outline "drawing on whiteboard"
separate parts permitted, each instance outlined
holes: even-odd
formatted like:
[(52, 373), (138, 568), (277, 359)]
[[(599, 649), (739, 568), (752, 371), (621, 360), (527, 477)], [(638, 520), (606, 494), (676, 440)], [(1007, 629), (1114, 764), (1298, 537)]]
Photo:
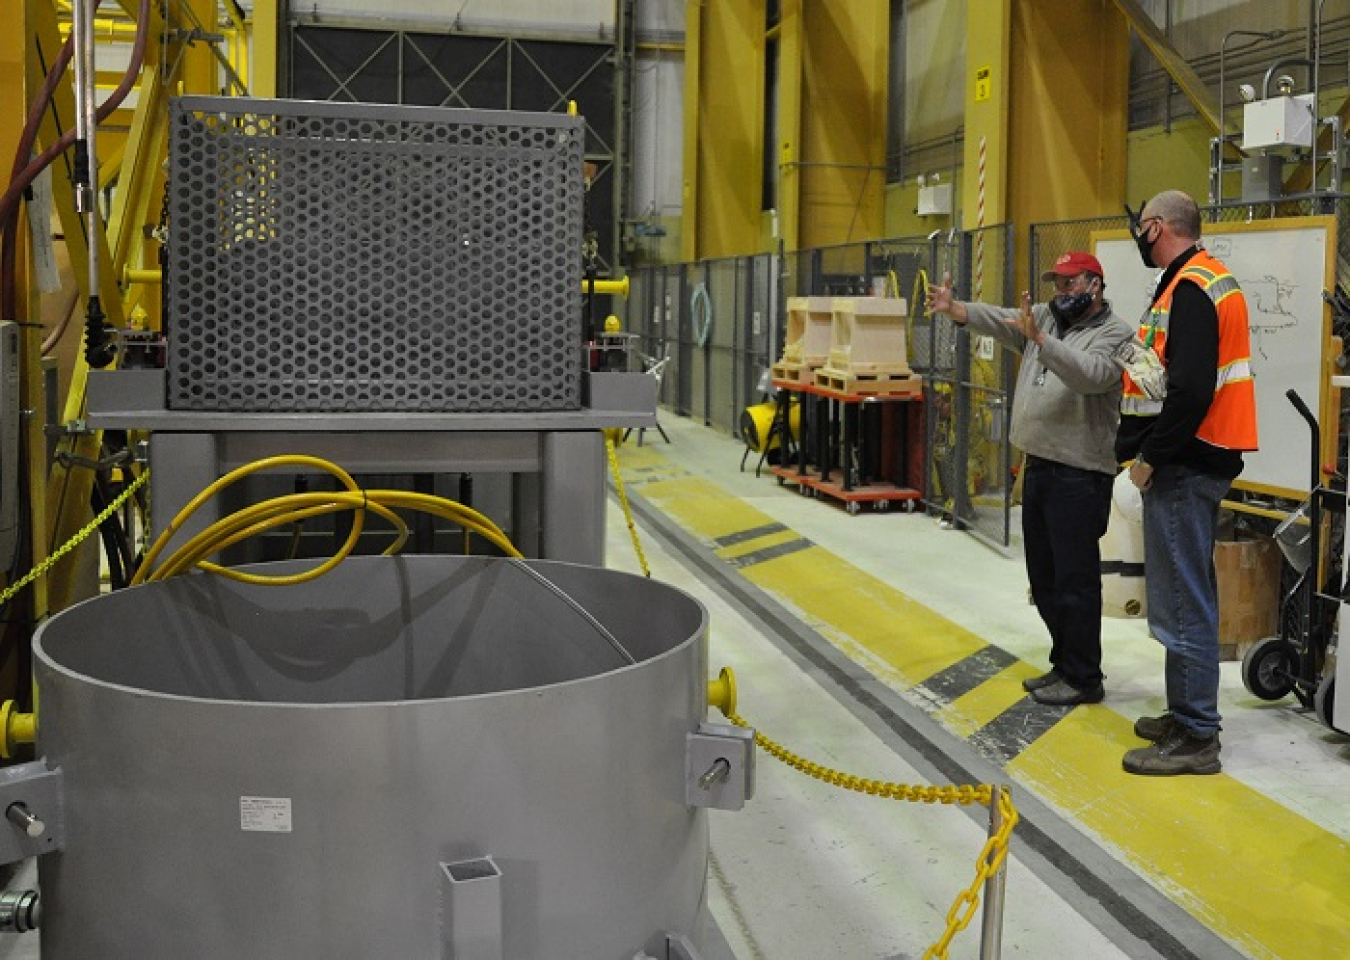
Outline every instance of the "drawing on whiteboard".
[[(1299, 285), (1289, 279), (1267, 274), (1258, 279), (1235, 270), (1234, 274), (1247, 300), (1252, 347), (1260, 358), (1269, 359), (1270, 353), (1265, 340), (1299, 324), (1292, 307)], [(1233, 249), (1233, 237), (1221, 237), (1205, 245), (1213, 255), (1226, 263), (1237, 261)]]

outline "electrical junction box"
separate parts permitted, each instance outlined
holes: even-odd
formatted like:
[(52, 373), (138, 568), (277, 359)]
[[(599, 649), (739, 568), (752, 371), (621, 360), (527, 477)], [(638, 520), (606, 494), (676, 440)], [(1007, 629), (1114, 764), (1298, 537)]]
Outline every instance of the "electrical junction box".
[(1242, 201), (1266, 201), (1280, 198), (1283, 194), (1283, 176), (1284, 158), (1277, 154), (1258, 154), (1245, 157), (1241, 163)]
[(1311, 147), (1316, 119), (1314, 115), (1314, 98), (1312, 93), (1298, 96), (1279, 96), (1244, 104), (1244, 131), (1242, 148), (1246, 150), (1277, 147)]
[(921, 186), (918, 191), (917, 215), (949, 215), (952, 211), (952, 183), (940, 183), (932, 185)]

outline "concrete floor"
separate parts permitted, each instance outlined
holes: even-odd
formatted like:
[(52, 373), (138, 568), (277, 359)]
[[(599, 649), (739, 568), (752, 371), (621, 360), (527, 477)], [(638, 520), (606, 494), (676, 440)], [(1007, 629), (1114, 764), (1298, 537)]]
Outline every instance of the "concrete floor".
[[(1029, 603), (1020, 554), (1003, 555), (925, 515), (865, 511), (857, 516), (739, 468), (740, 443), (665, 413), (669, 446), (650, 430), (643, 446), (625, 443), (619, 457), (651, 575), (697, 595), (711, 613), (710, 670), (730, 666), (738, 677), (738, 713), (761, 733), (810, 760), (865, 778), (908, 784), (1008, 784), (1020, 817), (1009, 852), (999, 950), (981, 954), (983, 913), (977, 909), (949, 947), (950, 958), (1259, 958), (1337, 960), (1350, 955), (1350, 741), (1292, 704), (1258, 702), (1243, 689), (1235, 662), (1223, 669), (1224, 773), (1216, 777), (1142, 780), (1118, 772), (1133, 717), (1162, 710), (1162, 653), (1140, 620), (1105, 621), (1107, 699), (1103, 705), (1067, 710), (1030, 709), (1017, 681), (1044, 668), (1045, 632)], [(711, 952), (744, 960), (917, 959), (943, 935), (953, 902), (972, 882), (989, 826), (985, 807), (899, 802), (845, 791), (804, 775), (760, 751), (756, 795), (742, 812), (713, 811), (709, 903), (725, 945)], [(642, 568), (617, 501), (610, 499), (606, 565), (635, 572)], [(981, 657), (993, 663), (982, 683), (953, 693), (933, 680)], [(38, 958), (37, 936), (0, 935), (0, 960)], [(1012, 717), (1024, 730), (1012, 755), (987, 734)], [(33, 883), (29, 864), (6, 887)]]
[[(1001, 952), (1006, 957), (1256, 957), (1301, 960), (1350, 957), (1350, 738), (1327, 728), (1293, 702), (1261, 702), (1244, 691), (1236, 662), (1223, 666), (1224, 773), (1216, 777), (1134, 778), (1119, 772), (1120, 754), (1140, 744), (1128, 730), (1135, 717), (1162, 711), (1162, 652), (1141, 620), (1105, 620), (1106, 702), (1073, 710), (1038, 707), (1022, 694), (1019, 679), (1045, 669), (1045, 630), (1028, 601), (1020, 552), (1005, 556), (923, 514), (845, 512), (838, 503), (802, 497), (770, 476), (738, 471), (741, 443), (665, 413), (669, 446), (649, 430), (643, 447), (625, 443), (619, 455), (651, 574), (699, 596), (711, 612), (710, 670), (730, 665), (738, 676), (739, 712), (755, 729), (814, 761), (868, 778), (907, 783), (1008, 783), (1021, 817), (1009, 858)], [(741, 813), (713, 813), (712, 899), (714, 914), (739, 958), (917, 958), (942, 935), (952, 902), (971, 882), (988, 825), (986, 808), (904, 803), (848, 792), (804, 776), (760, 751), (758, 794)], [(905, 662), (904, 651), (951, 632), (952, 644), (975, 642), (1011, 665), (963, 696), (946, 701)], [(607, 566), (638, 570), (637, 556), (619, 509), (611, 510)], [(1011, 716), (1030, 730), (1016, 757), (999, 750), (986, 733)], [(980, 913), (952, 943), (950, 957), (980, 957)], [(856, 612), (885, 594), (895, 619), (878, 626)], [(814, 561), (791, 575), (774, 572), (805, 553), (783, 543), (807, 540)]]

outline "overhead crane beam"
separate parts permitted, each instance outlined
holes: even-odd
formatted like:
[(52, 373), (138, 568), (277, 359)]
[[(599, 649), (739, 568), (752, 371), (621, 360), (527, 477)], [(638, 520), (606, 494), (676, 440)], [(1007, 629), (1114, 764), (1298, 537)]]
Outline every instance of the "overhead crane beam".
[(1136, 0), (1111, 0), (1128, 20), (1131, 26), (1187, 98), (1191, 101), (1200, 117), (1218, 134), (1223, 134), (1222, 120), (1219, 116), (1218, 101), (1215, 95)]

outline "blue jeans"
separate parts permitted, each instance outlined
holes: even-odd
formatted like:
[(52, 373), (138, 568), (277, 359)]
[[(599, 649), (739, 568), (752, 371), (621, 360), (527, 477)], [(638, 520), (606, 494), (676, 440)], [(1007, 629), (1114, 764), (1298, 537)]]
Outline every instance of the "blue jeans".
[(1155, 471), (1150, 489), (1143, 491), (1143, 523), (1148, 620), (1151, 631), (1166, 649), (1165, 669), (1168, 709), (1190, 733), (1206, 737), (1219, 731), (1221, 717), (1218, 711), (1219, 653), (1217, 584), (1213, 558), (1216, 523), (1220, 502), (1230, 487), (1231, 479), (1176, 465), (1164, 465)]
[(1084, 691), (1094, 688), (1103, 680), (1101, 642), (1102, 589), (1099, 542), (1109, 523), (1113, 476), (1029, 456), (1023, 490), (1022, 524), (1026, 564), (1033, 600), (1051, 636), (1050, 663), (1071, 686)]

